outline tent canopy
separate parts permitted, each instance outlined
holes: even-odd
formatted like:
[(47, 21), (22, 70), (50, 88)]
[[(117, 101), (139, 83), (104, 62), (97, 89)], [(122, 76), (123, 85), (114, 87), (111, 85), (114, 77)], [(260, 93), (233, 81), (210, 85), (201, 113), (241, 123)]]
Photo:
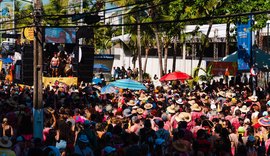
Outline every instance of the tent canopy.
[[(270, 54), (265, 53), (263, 50), (257, 48), (253, 48), (254, 58), (255, 59), (254, 63), (256, 67), (262, 70), (262, 69), (267, 70), (269, 70), (270, 68)], [(222, 58), (220, 61), (223, 62), (237, 62), (238, 56), (238, 51), (235, 51), (235, 52)]]
[(144, 90), (148, 89), (141, 83), (130, 79), (122, 79), (109, 83), (112, 85), (119, 88), (134, 90)]

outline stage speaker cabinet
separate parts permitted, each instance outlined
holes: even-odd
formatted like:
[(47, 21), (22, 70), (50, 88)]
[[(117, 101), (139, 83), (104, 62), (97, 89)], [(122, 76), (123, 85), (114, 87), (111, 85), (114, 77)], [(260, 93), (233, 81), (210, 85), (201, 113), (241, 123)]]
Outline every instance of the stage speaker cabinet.
[(31, 45), (26, 45), (23, 47), (22, 54), (22, 83), (27, 85), (31, 85), (32, 87), (33, 83), (33, 62), (34, 58), (33, 53), (33, 46)]
[(94, 57), (94, 47), (90, 46), (84, 46), (86, 45), (82, 46), (81, 47), (82, 52), (81, 57), (82, 55), (81, 60), (78, 64), (78, 78), (81, 83), (81, 81), (86, 82), (92, 82), (93, 74)]

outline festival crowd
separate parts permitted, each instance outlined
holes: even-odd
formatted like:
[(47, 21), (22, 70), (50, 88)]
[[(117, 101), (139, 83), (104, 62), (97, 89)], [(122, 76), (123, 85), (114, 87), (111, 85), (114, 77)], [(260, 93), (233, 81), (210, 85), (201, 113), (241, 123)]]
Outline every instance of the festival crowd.
[(33, 104), (33, 88), (12, 83), (3, 80), (0, 84), (0, 112), (1, 116), (0, 147), (0, 155), (11, 156), (91, 156), (188, 156), (261, 156), (270, 155), (268, 148), (270, 144), (268, 129), (270, 125), (270, 105), (269, 86), (264, 89), (257, 87), (255, 96), (252, 92), (249, 83), (240, 79), (227, 83), (222, 80), (198, 84), (191, 88), (187, 83), (178, 81), (165, 82), (160, 86), (154, 86), (152, 80), (143, 80), (147, 90), (134, 91), (126, 89), (119, 89), (109, 94), (100, 94), (101, 84), (94, 84), (82, 83), (78, 86), (68, 86), (57, 82), (52, 86), (45, 86), (43, 90), (44, 121), (43, 138), (33, 138), (33, 116), (32, 112)]

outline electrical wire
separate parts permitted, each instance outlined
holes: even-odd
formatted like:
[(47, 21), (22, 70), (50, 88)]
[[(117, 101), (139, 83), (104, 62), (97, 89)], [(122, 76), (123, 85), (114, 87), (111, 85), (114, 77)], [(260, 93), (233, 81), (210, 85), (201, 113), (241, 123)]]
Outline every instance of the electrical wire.
[[(115, 10), (119, 9), (133, 6), (138, 5), (147, 4), (145, 3), (153, 2), (153, 0), (150, 0), (142, 2), (126, 5), (124, 6), (115, 7), (107, 9), (103, 9), (98, 11), (88, 12), (82, 14), (87, 14), (91, 15), (92, 14), (101, 13), (105, 11), (105, 12), (113, 10)], [(49, 16), (52, 17), (56, 16), (59, 17), (71, 17), (75, 14), (58, 15), (48, 15), (44, 14), (43, 17)], [(172, 0), (174, 1), (176, 0)]]
[(168, 1), (157, 4), (151, 6), (145, 7), (143, 7), (137, 10), (125, 13), (112, 16), (101, 19), (101, 20), (108, 19), (116, 17), (120, 17), (126, 15), (135, 13), (147, 10), (148, 9), (154, 8), (159, 6), (168, 4), (176, 0), (170, 0), (172, 1)]
[[(270, 13), (270, 10), (266, 10), (268, 11), (262, 11), (252, 12), (236, 14), (226, 15), (213, 16), (209, 17), (204, 17), (188, 19), (179, 20), (161, 21), (147, 22), (143, 23), (139, 23), (121, 24), (114, 24), (98, 25), (94, 25), (76, 26), (66, 26), (62, 25), (58, 26), (36, 26), (39, 27), (48, 28), (53, 27), (70, 28), (74, 28), (74, 27), (78, 28), (83, 27), (111, 27), (130, 26), (143, 25), (160, 24), (177, 23), (187, 22), (196, 21), (208, 21), (214, 19), (229, 18), (234, 17), (238, 17), (251, 15), (268, 14)], [(4, 31), (18, 29), (28, 27), (34, 27), (32, 26), (26, 26), (24, 27), (19, 27), (15, 28), (5, 29), (0, 30), (0, 31)]]
[[(270, 10), (266, 10), (268, 11), (262, 11), (252, 12), (236, 14), (226, 15), (222, 15), (206, 17), (193, 18), (187, 19), (178, 20), (162, 21), (147, 22), (143, 23), (133, 23), (127, 24), (129, 23), (123, 24), (116, 24), (98, 25), (99, 26), (95, 25), (79, 26), (77, 27), (113, 27), (128, 26), (145, 25), (160, 24), (177, 23), (189, 22), (196, 21), (208, 21), (214, 19), (220, 19), (225, 18), (238, 17), (251, 15), (268, 14), (270, 13)], [(58, 26), (63, 28), (67, 27), (67, 28), (71, 26)]]

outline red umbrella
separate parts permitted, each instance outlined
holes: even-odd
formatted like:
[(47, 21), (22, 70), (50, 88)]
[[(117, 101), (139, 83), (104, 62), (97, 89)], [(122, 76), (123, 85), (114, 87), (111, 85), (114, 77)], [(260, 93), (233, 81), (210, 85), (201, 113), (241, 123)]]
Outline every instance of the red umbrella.
[(169, 73), (161, 77), (160, 81), (168, 81), (179, 80), (183, 80), (181, 81), (193, 78), (189, 75), (185, 73), (178, 71), (170, 73)]

